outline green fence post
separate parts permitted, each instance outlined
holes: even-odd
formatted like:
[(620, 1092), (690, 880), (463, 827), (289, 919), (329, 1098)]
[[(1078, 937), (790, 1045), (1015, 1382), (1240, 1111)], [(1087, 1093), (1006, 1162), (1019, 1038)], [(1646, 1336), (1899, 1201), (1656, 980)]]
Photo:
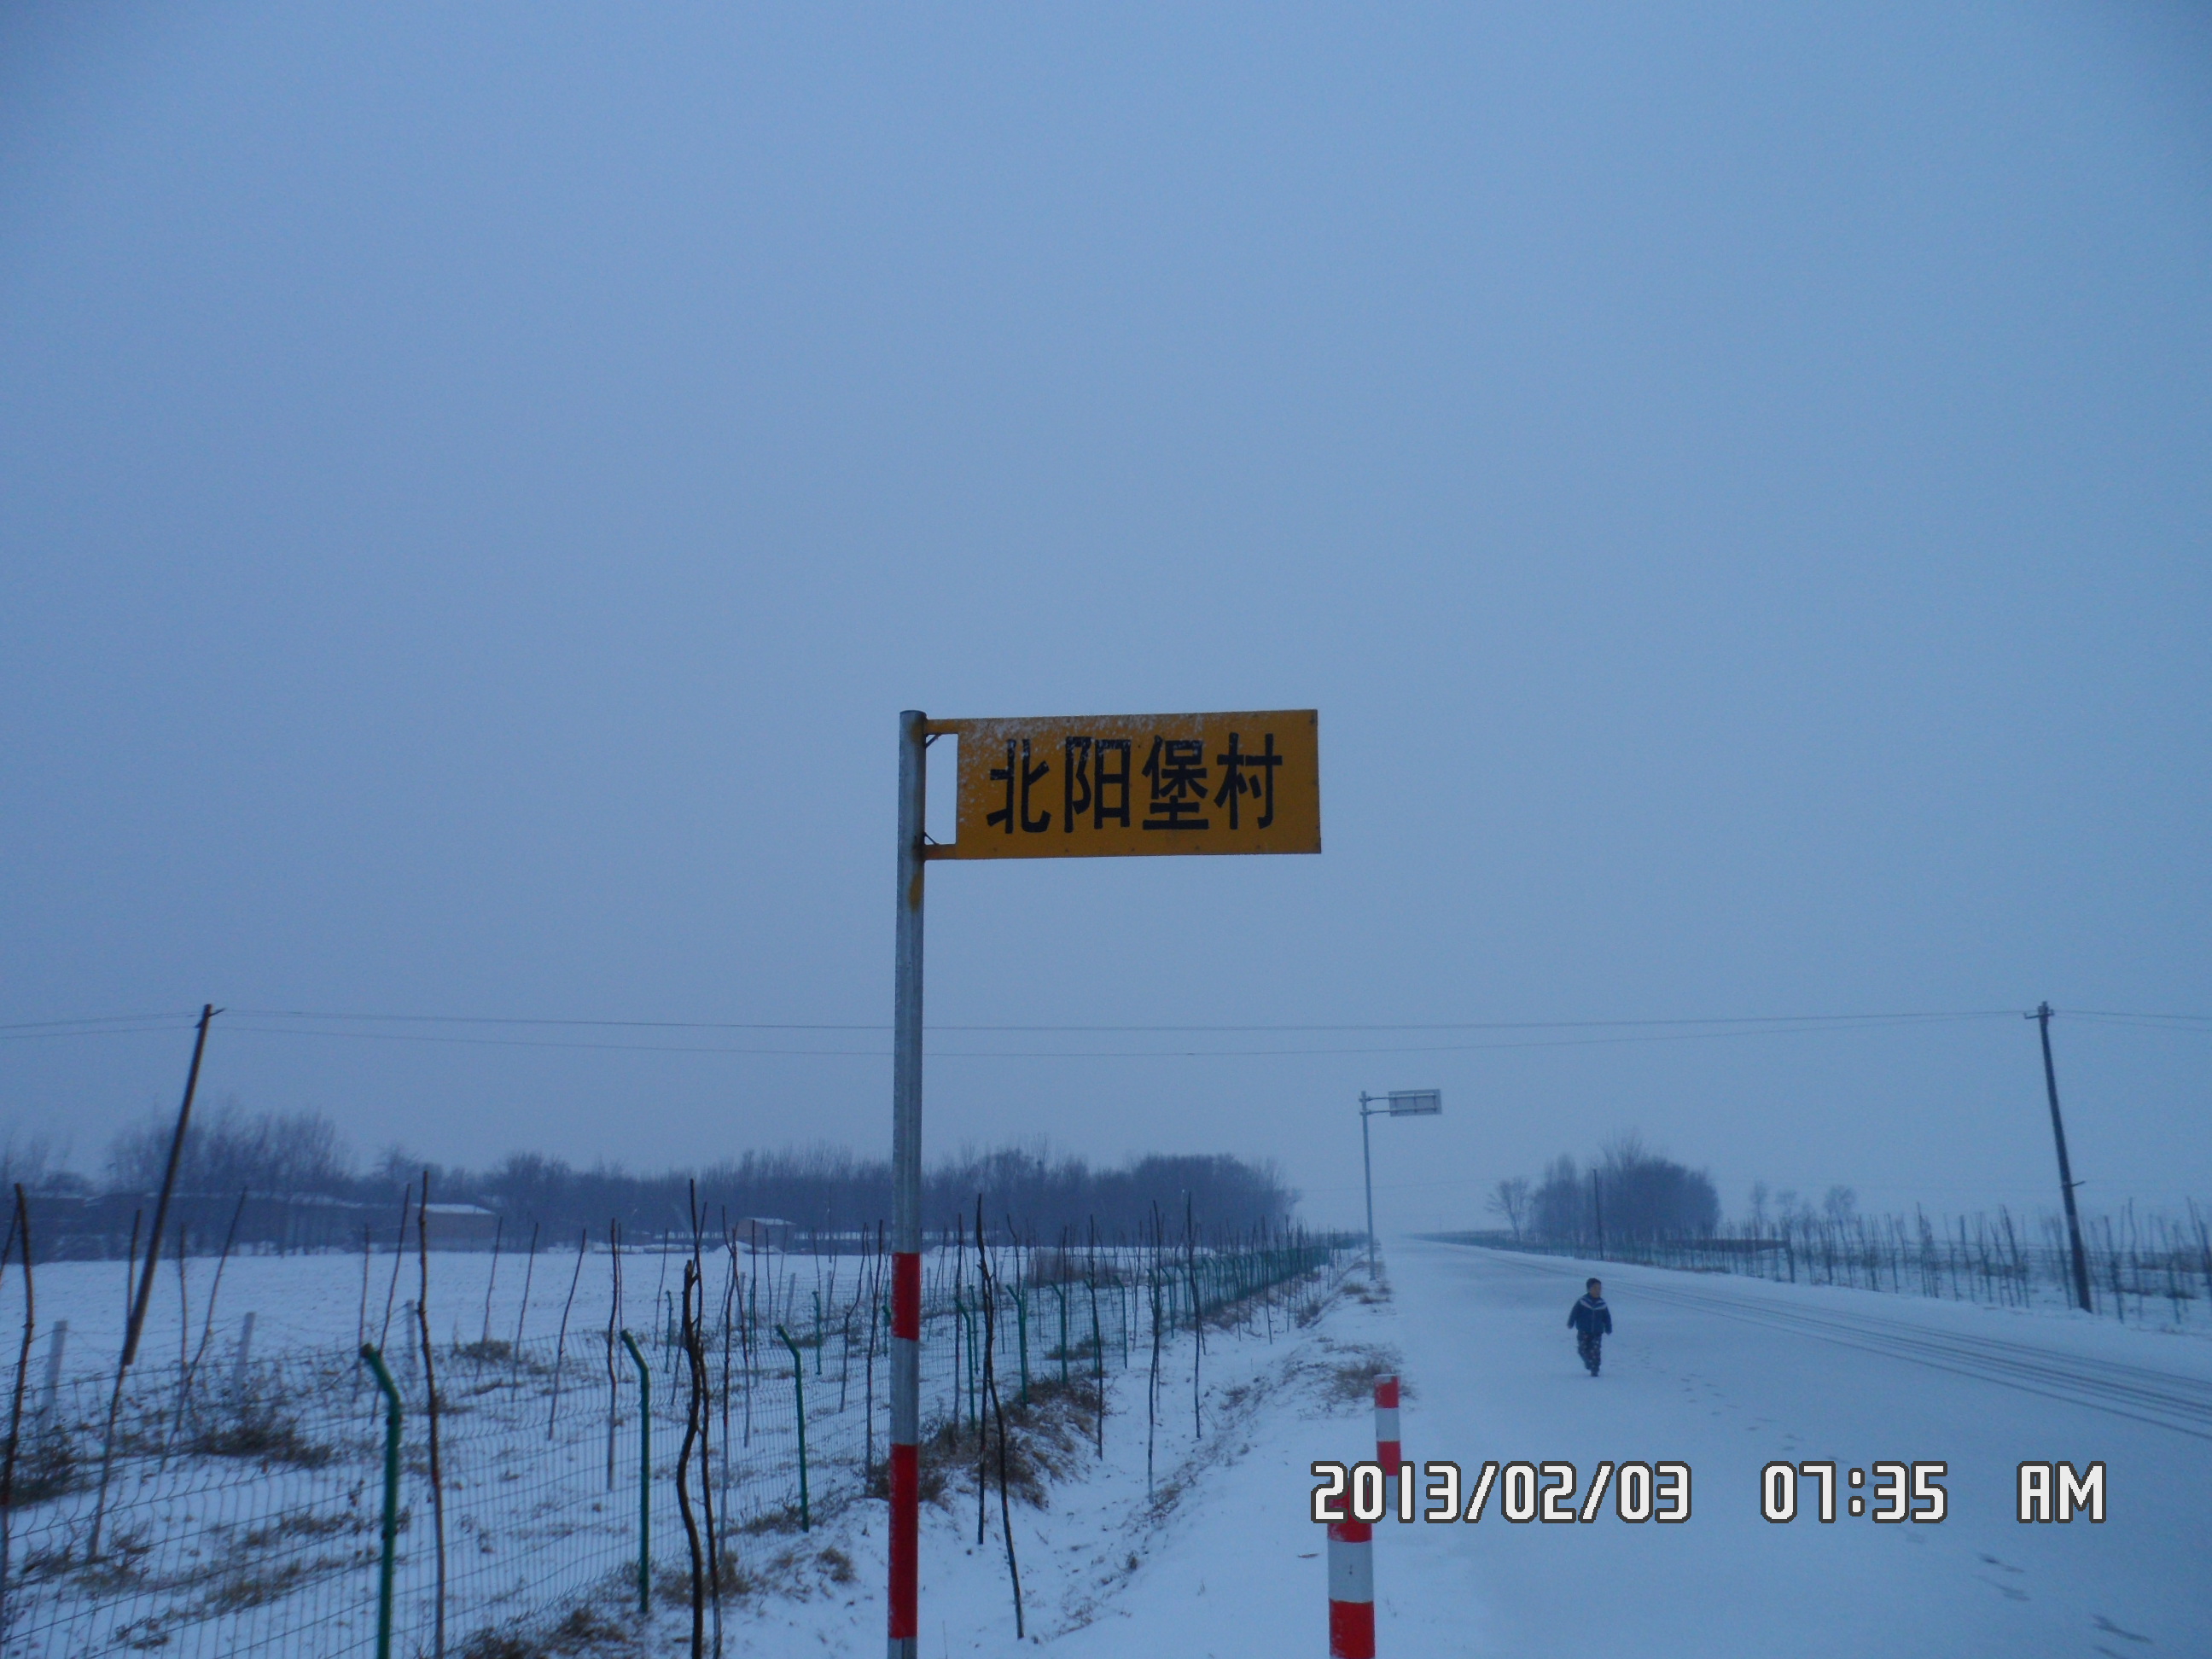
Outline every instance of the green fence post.
[(650, 1419), (651, 1401), (650, 1368), (631, 1333), (626, 1328), (621, 1332), (622, 1340), (636, 1366), (641, 1393), (639, 1553), (637, 1574), (640, 1614), (650, 1614)]
[(376, 1347), (364, 1344), (360, 1350), (360, 1358), (371, 1368), (386, 1402), (386, 1437), (383, 1500), (381, 1518), (376, 1659), (391, 1659), (393, 1589), (400, 1472), (403, 1409), (400, 1394)]
[(980, 1413), (980, 1358), (977, 1340), (977, 1327), (980, 1322), (980, 1301), (977, 1309), (963, 1312), (965, 1366), (969, 1422), (981, 1432)]
[(1063, 1387), (1069, 1382), (1068, 1328), (1066, 1287), (1064, 1281), (1055, 1286), (1059, 1302), (1060, 1353)]
[(1030, 1386), (1029, 1358), (1026, 1319), (1026, 1297), (1025, 1291), (1018, 1287), (1014, 1292), (1017, 1307), (1020, 1359), (1020, 1403), (1024, 1406), (1029, 1405)]
[(966, 1341), (968, 1328), (961, 1291), (956, 1283), (952, 1298), (952, 1313), (955, 1327), (955, 1365), (952, 1382), (954, 1400), (953, 1427), (957, 1433), (962, 1423), (962, 1413), (968, 1399), (966, 1380), (959, 1358), (967, 1352)]
[(803, 1387), (803, 1364), (797, 1345), (781, 1325), (777, 1325), (776, 1333), (791, 1353), (794, 1368), (794, 1383), (797, 1423), (800, 1505), (802, 1531), (811, 1530)]

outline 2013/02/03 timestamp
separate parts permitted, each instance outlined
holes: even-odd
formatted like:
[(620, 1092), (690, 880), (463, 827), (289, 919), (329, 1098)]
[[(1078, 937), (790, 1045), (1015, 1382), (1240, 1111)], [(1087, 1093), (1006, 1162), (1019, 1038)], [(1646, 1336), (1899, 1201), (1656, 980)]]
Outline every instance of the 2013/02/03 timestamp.
[[(1937, 1523), (1948, 1514), (1948, 1495), (1941, 1482), (1948, 1472), (1946, 1462), (1875, 1462), (1867, 1468), (1844, 1468), (1844, 1509), (1850, 1516), (1866, 1516), (1882, 1523)], [(1831, 1461), (1796, 1462), (1777, 1462), (1765, 1465), (1761, 1478), (1762, 1513), (1768, 1522), (1780, 1525), (1799, 1518), (1800, 1480), (1817, 1482), (1817, 1505), (1806, 1513), (1828, 1524), (1838, 1517), (1838, 1466)]]

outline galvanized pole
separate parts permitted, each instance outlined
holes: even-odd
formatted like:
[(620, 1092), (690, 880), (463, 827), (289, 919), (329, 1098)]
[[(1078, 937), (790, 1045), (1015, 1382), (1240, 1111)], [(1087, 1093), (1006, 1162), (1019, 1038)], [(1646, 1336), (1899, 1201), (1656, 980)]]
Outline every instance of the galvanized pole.
[(918, 1659), (918, 1525), (919, 1352), (921, 1310), (922, 1036), (927, 715), (909, 709), (899, 716), (893, 1091), (893, 1265), (888, 1626), (888, 1659)]
[(2048, 1003), (2044, 1001), (2032, 1017), (2039, 1021), (2042, 1054), (2071, 1251), (2073, 1276), (2078, 1308), (2086, 1313), (2092, 1310), (2087, 1266), (2067, 1146), (2061, 1116), (2049, 1030), (2052, 1010)]
[(1376, 1274), (1376, 1249), (1372, 1201), (1371, 1178), (1371, 1157), (1370, 1149), (1369, 1112), (1370, 1096), (1364, 1092), (1359, 1097), (1360, 1116), (1362, 1127), (1364, 1184), (1365, 1194), (1366, 1226), (1370, 1255), (1370, 1279)]

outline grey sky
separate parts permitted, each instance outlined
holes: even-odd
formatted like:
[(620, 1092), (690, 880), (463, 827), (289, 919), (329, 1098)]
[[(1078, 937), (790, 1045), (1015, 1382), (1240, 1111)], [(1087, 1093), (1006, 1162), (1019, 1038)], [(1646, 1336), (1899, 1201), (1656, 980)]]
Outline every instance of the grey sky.
[[(10, 11), (0, 53), (0, 1020), (197, 1007), (867, 1024), (888, 1020), (895, 716), (1318, 707), (1327, 850), (1321, 858), (937, 866), (929, 912), (931, 1018), (968, 1024), (1469, 1022), (2066, 1007), (2212, 1014), (2207, 422), (2212, 395), (2212, 28), (2179, 8), (603, 9), (199, 7)], [(1372, 1049), (1510, 1042), (1510, 1034), (933, 1037), (939, 1050), (1055, 1048), (1085, 1056), (933, 1060), (928, 1144), (1035, 1135), (1103, 1158), (1150, 1147), (1277, 1155), (1320, 1219), (1356, 1213), (1358, 1090), (1439, 1084), (1447, 1116), (1377, 1131), (1387, 1217), (1473, 1220), (1480, 1188), (1626, 1127), (1715, 1173), (1733, 1210), (1751, 1180), (1954, 1208), (2049, 1201), (2054, 1183), (2032, 1028), (2015, 1018), (1856, 1033), (1429, 1052), (1097, 1059), (1102, 1048)], [(333, 1040), (260, 1031), (219, 1025), (206, 1087), (245, 1106), (327, 1109), (356, 1141), (476, 1163), (521, 1146), (650, 1165), (800, 1139), (886, 1147), (887, 1060)], [(2061, 1073), (2090, 1204), (2212, 1194), (2208, 1036), (2061, 1021)], [(88, 1165), (117, 1122), (173, 1104), (187, 1044), (175, 1033), (0, 1042), (0, 1123), (66, 1139)], [(883, 1048), (884, 1041), (694, 1032), (700, 1046)]]

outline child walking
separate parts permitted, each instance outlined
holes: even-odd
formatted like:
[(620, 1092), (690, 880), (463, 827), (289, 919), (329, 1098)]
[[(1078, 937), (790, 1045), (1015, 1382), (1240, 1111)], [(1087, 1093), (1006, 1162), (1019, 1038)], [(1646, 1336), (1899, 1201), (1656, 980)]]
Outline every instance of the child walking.
[(1577, 1332), (1577, 1348), (1581, 1359), (1594, 1379), (1600, 1373), (1602, 1337), (1613, 1330), (1613, 1322), (1608, 1306), (1602, 1297), (1601, 1279), (1592, 1278), (1587, 1280), (1586, 1293), (1573, 1304), (1566, 1323)]

